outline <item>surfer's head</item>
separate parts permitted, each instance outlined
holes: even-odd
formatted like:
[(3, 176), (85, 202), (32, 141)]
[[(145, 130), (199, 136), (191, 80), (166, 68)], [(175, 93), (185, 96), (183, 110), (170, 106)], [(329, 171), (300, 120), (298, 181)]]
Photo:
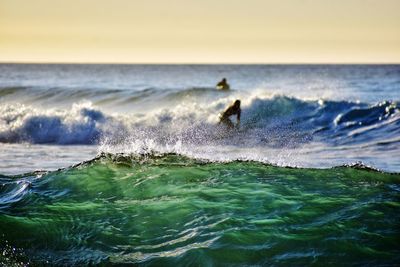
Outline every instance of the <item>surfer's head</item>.
[(241, 104), (240, 100), (237, 99), (234, 103), (234, 106), (237, 108), (241, 107), (240, 106), (240, 102)]

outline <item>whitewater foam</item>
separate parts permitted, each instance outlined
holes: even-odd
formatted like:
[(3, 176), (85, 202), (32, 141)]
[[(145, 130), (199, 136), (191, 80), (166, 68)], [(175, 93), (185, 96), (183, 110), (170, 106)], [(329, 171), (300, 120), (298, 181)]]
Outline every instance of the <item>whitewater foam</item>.
[(70, 110), (66, 110), (50, 109), (44, 110), (24, 105), (10, 104), (0, 107), (0, 142), (13, 143), (28, 142), (38, 144), (44, 143), (67, 144), (92, 144), (97, 143), (102, 134), (107, 134), (111, 128), (117, 129), (122, 126), (114, 120), (111, 116), (107, 116), (100, 111), (93, 108), (90, 102), (73, 104)]

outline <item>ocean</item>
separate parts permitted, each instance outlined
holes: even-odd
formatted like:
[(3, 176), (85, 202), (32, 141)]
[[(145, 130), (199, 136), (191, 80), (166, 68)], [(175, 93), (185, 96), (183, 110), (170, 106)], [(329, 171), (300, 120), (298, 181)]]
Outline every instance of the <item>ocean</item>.
[[(316, 265), (397, 266), (400, 261), (399, 237), (400, 231), (400, 65), (116, 65), (70, 64), (0, 64), (0, 251), (0, 264), (8, 266), (41, 265), (69, 266), (74, 265), (215, 266), (293, 266)], [(228, 130), (218, 123), (220, 114), (236, 99), (241, 100), (241, 124), (237, 129)], [(215, 89), (216, 83), (226, 77), (232, 90), (220, 91)]]

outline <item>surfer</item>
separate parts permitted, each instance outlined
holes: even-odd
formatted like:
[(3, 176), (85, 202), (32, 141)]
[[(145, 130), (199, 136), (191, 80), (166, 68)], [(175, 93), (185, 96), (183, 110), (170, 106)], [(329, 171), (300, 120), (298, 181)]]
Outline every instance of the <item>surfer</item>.
[(240, 104), (240, 100), (236, 100), (233, 104), (228, 107), (220, 116), (220, 120), (219, 123), (223, 123), (225, 125), (230, 129), (232, 129), (234, 128), (234, 124), (233, 123), (229, 117), (233, 115), (237, 115), (237, 120), (236, 127), (238, 128), (240, 124), (240, 119), (241, 111)]
[(230, 88), (229, 84), (227, 82), (226, 78), (224, 78), (219, 82), (217, 83), (216, 88), (219, 90), (229, 90)]

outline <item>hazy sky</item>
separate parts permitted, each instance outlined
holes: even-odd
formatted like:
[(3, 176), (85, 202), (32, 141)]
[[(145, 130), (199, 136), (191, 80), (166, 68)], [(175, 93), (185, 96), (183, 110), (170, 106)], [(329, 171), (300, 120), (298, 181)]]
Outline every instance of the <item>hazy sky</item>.
[(400, 0), (0, 0), (0, 62), (98, 62), (131, 63), (310, 63), (322, 62), (363, 63), (400, 63)]

